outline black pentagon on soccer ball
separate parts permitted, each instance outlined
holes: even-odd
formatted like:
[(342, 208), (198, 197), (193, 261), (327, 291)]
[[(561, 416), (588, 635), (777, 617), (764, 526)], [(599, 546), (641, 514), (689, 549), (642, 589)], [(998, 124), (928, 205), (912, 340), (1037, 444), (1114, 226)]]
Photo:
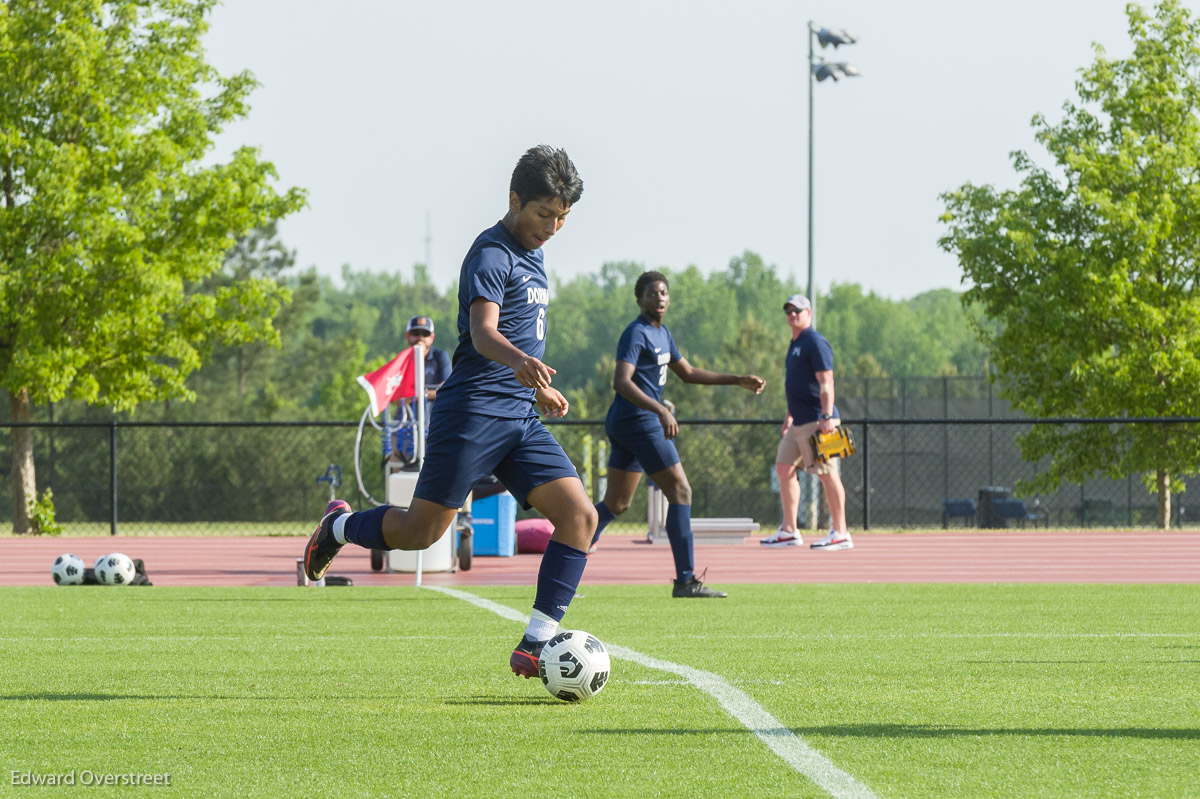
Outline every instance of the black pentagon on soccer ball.
[(573, 637), (571, 631), (564, 631), (559, 633), (550, 639), (545, 646), (550, 647), (554, 646)]
[(564, 701), (577, 702), (581, 700), (581, 697), (573, 691), (568, 689), (561, 689), (556, 695), (557, 698)]
[(119, 565), (119, 560), (115, 557), (111, 557), (107, 559), (106, 564), (109, 568), (115, 568)]
[(55, 560), (53, 565), (57, 566), (63, 562), (63, 556), (59, 555)]
[(593, 654), (603, 652), (605, 651), (605, 647), (598, 639), (591, 635), (588, 635), (583, 645), (586, 651)]
[(55, 572), (52, 575), (54, 580), (56, 584), (61, 584), (62, 577), (59, 573)]
[(539, 658), (539, 675), (543, 685), (547, 685), (548, 681), (546, 673), (545, 661)]
[(77, 575), (79, 570), (75, 565), (71, 564), (66, 567), (65, 571), (67, 575), (73, 576)]
[(562, 677), (566, 679), (573, 679), (578, 676), (584, 667), (577, 657), (572, 652), (568, 651), (560, 654), (556, 664)]
[(590, 683), (590, 691), (594, 694), (600, 690), (606, 683), (609, 676), (609, 671), (603, 671), (595, 673)]
[(106, 572), (102, 570), (97, 570), (96, 574), (100, 582), (103, 583), (107, 582), (106, 577)]
[(114, 572), (113, 580), (114, 584), (121, 584), (125, 582), (125, 579), (122, 573), (118, 571), (119, 572)]

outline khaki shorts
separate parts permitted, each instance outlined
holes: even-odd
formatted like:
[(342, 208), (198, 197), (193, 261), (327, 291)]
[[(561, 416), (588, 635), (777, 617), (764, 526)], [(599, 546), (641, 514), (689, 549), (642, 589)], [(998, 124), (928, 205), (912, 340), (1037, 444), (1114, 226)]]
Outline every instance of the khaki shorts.
[[(804, 424), (791, 426), (782, 437), (777, 450), (776, 463), (792, 465), (809, 474), (839, 474), (839, 458), (832, 458), (825, 463), (817, 460), (809, 439), (817, 432), (819, 421)], [(832, 419), (834, 426), (840, 426), (840, 419)]]

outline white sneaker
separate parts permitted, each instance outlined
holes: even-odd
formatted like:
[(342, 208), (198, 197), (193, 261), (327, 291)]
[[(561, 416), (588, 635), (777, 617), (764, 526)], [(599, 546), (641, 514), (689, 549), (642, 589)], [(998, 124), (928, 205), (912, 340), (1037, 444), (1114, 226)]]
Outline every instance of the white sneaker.
[(812, 549), (828, 551), (845, 550), (853, 548), (853, 543), (848, 533), (840, 533), (831, 530), (829, 534), (810, 545)]
[(779, 528), (776, 533), (761, 539), (760, 544), (764, 546), (773, 547), (779, 547), (796, 546), (802, 543), (801, 536), (795, 532), (787, 531)]

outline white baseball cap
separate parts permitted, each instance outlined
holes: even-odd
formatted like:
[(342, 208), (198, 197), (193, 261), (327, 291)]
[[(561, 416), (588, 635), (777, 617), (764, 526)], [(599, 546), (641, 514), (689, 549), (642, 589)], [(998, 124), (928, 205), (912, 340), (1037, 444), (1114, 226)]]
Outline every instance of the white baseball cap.
[(793, 294), (787, 298), (783, 307), (785, 311), (790, 306), (800, 310), (811, 310), (811, 305), (807, 297), (801, 294)]

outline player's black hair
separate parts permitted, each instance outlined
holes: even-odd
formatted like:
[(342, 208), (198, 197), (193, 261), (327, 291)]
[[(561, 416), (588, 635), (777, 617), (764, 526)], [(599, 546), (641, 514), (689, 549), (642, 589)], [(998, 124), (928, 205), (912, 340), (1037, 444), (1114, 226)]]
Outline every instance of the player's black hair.
[(527, 150), (519, 160), (512, 174), (509, 190), (517, 194), (522, 208), (530, 201), (557, 198), (567, 207), (573, 206), (580, 198), (583, 192), (583, 183), (574, 165), (564, 150), (553, 148), (547, 145), (540, 145)]
[(635, 298), (640, 300), (646, 288), (657, 281), (663, 282), (669, 287), (669, 282), (663, 274), (657, 271), (646, 271), (637, 280), (635, 286)]

